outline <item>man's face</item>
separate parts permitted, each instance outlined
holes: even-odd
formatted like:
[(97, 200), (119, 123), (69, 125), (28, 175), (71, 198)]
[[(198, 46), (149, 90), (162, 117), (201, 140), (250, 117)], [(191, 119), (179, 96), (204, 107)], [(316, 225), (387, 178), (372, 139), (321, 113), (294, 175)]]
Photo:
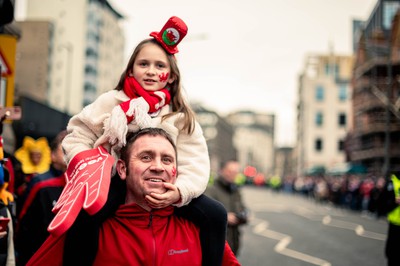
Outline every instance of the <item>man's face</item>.
[(42, 156), (41, 152), (35, 151), (31, 151), (30, 154), (30, 158), (33, 165), (39, 165), (42, 158)]
[(222, 175), (225, 180), (231, 183), (234, 183), (235, 179), (239, 172), (239, 163), (234, 161), (230, 161), (232, 162), (228, 162), (222, 170)]
[(146, 209), (147, 203), (146, 205), (144, 197), (152, 192), (161, 194), (165, 192), (166, 190), (163, 185), (164, 182), (175, 183), (176, 179), (176, 157), (174, 148), (163, 136), (157, 136), (143, 135), (134, 142), (130, 148), (130, 155), (127, 164), (120, 159), (117, 164), (117, 169), (121, 179), (126, 180), (127, 190), (126, 204), (135, 202)]
[(52, 163), (54, 168), (61, 171), (66, 171), (67, 167), (67, 165), (64, 159), (64, 156), (61, 144), (60, 144), (57, 149), (51, 152), (51, 157)]

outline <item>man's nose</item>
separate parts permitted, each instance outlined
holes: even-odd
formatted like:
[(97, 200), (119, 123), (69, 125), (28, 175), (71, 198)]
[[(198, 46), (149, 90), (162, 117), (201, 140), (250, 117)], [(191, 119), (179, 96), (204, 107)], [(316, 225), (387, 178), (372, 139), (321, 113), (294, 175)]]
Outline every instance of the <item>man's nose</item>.
[(164, 171), (164, 169), (163, 165), (160, 160), (154, 160), (152, 163), (151, 168), (149, 168), (153, 171), (158, 171), (156, 172)]

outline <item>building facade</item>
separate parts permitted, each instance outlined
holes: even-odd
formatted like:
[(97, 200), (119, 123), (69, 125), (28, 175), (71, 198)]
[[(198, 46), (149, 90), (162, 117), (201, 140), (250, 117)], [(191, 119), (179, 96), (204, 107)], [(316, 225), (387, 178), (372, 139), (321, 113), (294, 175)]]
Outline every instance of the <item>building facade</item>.
[[(122, 15), (115, 11), (106, 0), (64, 1), (42, 0), (27, 0), (26, 21), (20, 23), (23, 27), (22, 32), (21, 44), (17, 49), (17, 67), (16, 86), (20, 94), (33, 94), (50, 107), (70, 114), (74, 114), (82, 110), (84, 106), (94, 101), (98, 95), (115, 87), (123, 70), (124, 64), (124, 44), (125, 40), (123, 31), (119, 24)], [(40, 73), (28, 73), (38, 65), (41, 67)], [(38, 29), (32, 33), (28, 31)], [(47, 65), (43, 61), (47, 59)], [(35, 92), (40, 90), (41, 94)], [(26, 41), (30, 45), (25, 45)]]
[(258, 173), (262, 174), (266, 177), (273, 175), (275, 167), (274, 165), (275, 149), (274, 143), (275, 141), (275, 114), (270, 114), (258, 113), (244, 110), (229, 114), (226, 118), (229, 123), (234, 127), (234, 137), (233, 142), (238, 154), (237, 159), (243, 169), (248, 166), (255, 167)]
[(350, 161), (363, 165), (367, 168), (369, 173), (386, 176), (391, 173), (400, 171), (400, 94), (398, 77), (400, 73), (400, 15), (399, 11), (400, 1), (380, 0), (376, 5), (369, 18), (360, 29), (356, 47), (356, 57), (353, 78), (354, 89), (353, 94), (354, 125), (348, 140), (348, 152)]
[(53, 32), (53, 24), (48, 21), (41, 21), (24, 21), (16, 22), (16, 24), (23, 34), (23, 37), (18, 40), (17, 47), (17, 51), (16, 56), (17, 60), (16, 67), (16, 82), (14, 92), (14, 96), (17, 100), (21, 96), (26, 96), (42, 103), (46, 103), (49, 96), (49, 89), (51, 74), (51, 67)]
[(296, 164), (296, 172), (297, 176), (308, 174), (316, 169), (328, 169), (333, 167), (346, 161), (344, 145), (347, 134), (352, 123), (351, 106), (351, 90), (350, 83), (352, 74), (353, 60), (352, 56), (335, 55), (331, 53), (326, 55), (309, 55), (306, 59), (305, 66), (300, 76), (299, 81), (297, 116), (297, 136), (295, 152)]
[(231, 124), (227, 122), (224, 118), (220, 116), (215, 112), (207, 109), (197, 104), (192, 104), (194, 110), (196, 114), (196, 118), (203, 130), (204, 136), (207, 142), (208, 150), (210, 158), (211, 176), (215, 177), (218, 173), (219, 170), (222, 163), (229, 160), (237, 160), (237, 152), (234, 146), (233, 142), (234, 130)]
[(294, 176), (295, 174), (295, 165), (293, 155), (293, 151), (294, 151), (293, 147), (280, 147), (275, 149), (275, 168), (274, 173), (282, 178), (286, 178), (290, 176)]

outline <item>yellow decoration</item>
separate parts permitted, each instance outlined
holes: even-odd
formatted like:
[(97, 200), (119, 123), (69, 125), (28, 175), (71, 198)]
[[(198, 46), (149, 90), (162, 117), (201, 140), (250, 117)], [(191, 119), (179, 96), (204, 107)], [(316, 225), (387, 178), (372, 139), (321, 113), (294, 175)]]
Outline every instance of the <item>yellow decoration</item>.
[[(22, 165), (22, 169), (25, 174), (31, 174), (35, 173), (40, 174), (45, 172), (49, 170), (51, 162), (51, 153), (49, 145), (47, 140), (44, 136), (40, 138), (35, 141), (32, 137), (26, 136), (23, 141), (22, 147), (17, 150), (14, 155), (20, 161)], [(31, 154), (36, 152), (41, 154), (41, 158), (39, 163), (35, 165), (31, 159)]]
[(14, 199), (13, 194), (8, 191), (7, 192), (8, 183), (4, 183), (2, 187), (0, 189), (0, 200), (2, 200), (5, 205), (9, 205), (9, 203), (14, 202)]
[(0, 135), (0, 160), (3, 160), (4, 158), (3, 142), (3, 139)]

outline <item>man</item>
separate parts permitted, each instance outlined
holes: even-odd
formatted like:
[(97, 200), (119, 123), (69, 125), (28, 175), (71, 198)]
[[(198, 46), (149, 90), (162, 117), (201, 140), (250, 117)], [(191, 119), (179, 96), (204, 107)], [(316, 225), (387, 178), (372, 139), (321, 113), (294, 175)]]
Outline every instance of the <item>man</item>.
[[(126, 182), (126, 194), (124, 204), (119, 207), (114, 216), (109, 218), (101, 225), (98, 240), (98, 247), (94, 258), (93, 265), (178, 265), (201, 265), (201, 249), (198, 228), (192, 223), (187, 220), (179, 218), (174, 215), (174, 207), (170, 206), (159, 209), (152, 209), (150, 205), (154, 206), (155, 202), (150, 203), (147, 199), (152, 192), (163, 193), (169, 185), (176, 181), (177, 172), (176, 159), (176, 147), (167, 133), (161, 129), (155, 128), (148, 128), (140, 131), (128, 138), (126, 146), (121, 150), (121, 155), (116, 166), (117, 171), (121, 179)], [(39, 250), (28, 263), (28, 265), (62, 265), (65, 234), (60, 237), (50, 236)], [(227, 244), (225, 248), (223, 265), (240, 265)], [(81, 261), (75, 261), (75, 265), (81, 265)], [(72, 243), (65, 243), (66, 246)]]
[(239, 162), (231, 160), (224, 163), (221, 168), (220, 175), (216, 180), (213, 186), (208, 187), (205, 194), (214, 199), (220, 202), (225, 206), (228, 215), (228, 219), (227, 240), (234, 254), (237, 255), (240, 247), (240, 233), (239, 226), (247, 223), (247, 212), (242, 200), (242, 198), (238, 187), (235, 183), (235, 179), (239, 172)]
[(24, 202), (18, 217), (18, 223), (16, 235), (17, 265), (25, 265), (30, 258), (44, 242), (49, 235), (47, 228), (54, 216), (52, 210), (63, 190), (65, 183), (64, 173), (67, 167), (63, 157), (63, 153), (61, 143), (66, 135), (66, 131), (61, 131), (50, 144), (51, 154), (51, 165), (49, 171), (35, 176), (30, 181), (27, 186)]
[(382, 212), (387, 213), (387, 217), (389, 225), (388, 230), (387, 238), (386, 242), (385, 253), (387, 260), (387, 265), (390, 266), (400, 265), (400, 257), (398, 253), (400, 242), (400, 180), (396, 175), (392, 174), (391, 178), (380, 197), (382, 204)]

